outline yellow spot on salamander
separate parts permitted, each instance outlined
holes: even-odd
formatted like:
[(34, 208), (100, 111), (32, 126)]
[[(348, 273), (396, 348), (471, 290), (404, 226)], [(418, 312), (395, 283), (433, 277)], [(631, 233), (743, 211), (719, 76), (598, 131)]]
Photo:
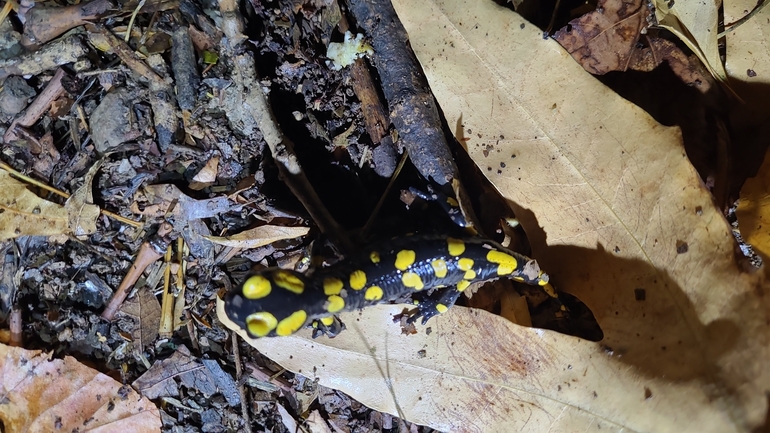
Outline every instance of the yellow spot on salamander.
[(287, 336), (292, 334), (301, 328), (305, 324), (307, 317), (307, 313), (303, 310), (298, 310), (293, 313), (289, 316), (279, 322), (276, 328), (276, 334), (279, 336)]
[(257, 337), (263, 337), (269, 334), (277, 325), (277, 319), (272, 314), (265, 312), (257, 312), (249, 315), (246, 319), (246, 327), (249, 333)]
[(441, 259), (434, 259), (431, 263), (434, 273), (437, 278), (444, 278), (447, 273), (447, 264), (445, 260)]
[(355, 290), (359, 290), (363, 289), (366, 284), (367, 279), (364, 271), (360, 270), (356, 270), (350, 274), (350, 278), (349, 280), (351, 288)]
[(282, 288), (292, 292), (296, 294), (302, 294), (304, 290), (304, 284), (303, 280), (296, 275), (288, 271), (282, 270), (277, 270), (273, 275), (273, 279), (276, 285)]
[(508, 275), (517, 269), (518, 264), (516, 258), (507, 253), (495, 250), (490, 250), (487, 254), (486, 259), (490, 262), (498, 264), (497, 275)]
[(345, 300), (341, 297), (336, 295), (328, 296), (328, 302), (326, 306), (326, 310), (331, 313), (334, 313), (342, 310), (345, 305)]
[(271, 284), (269, 280), (262, 275), (255, 275), (250, 277), (243, 283), (242, 290), (243, 296), (248, 299), (253, 300), (264, 298), (271, 293)]
[(458, 268), (461, 270), (466, 271), (471, 270), (474, 264), (474, 260), (469, 258), (462, 258), (458, 260)]
[(382, 299), (383, 295), (383, 291), (381, 287), (377, 286), (371, 286), (366, 290), (365, 295), (365, 299), (368, 301), (377, 301)]
[(436, 305), (436, 310), (440, 313), (445, 313), (448, 309), (447, 305), (441, 304), (440, 303)]
[(402, 276), (402, 282), (406, 287), (411, 288), (417, 291), (424, 289), (424, 284), (421, 278), (417, 273), (411, 272), (405, 272)]
[(447, 197), (446, 200), (447, 204), (448, 204), (452, 207), (459, 207), (459, 203), (458, 202), (455, 198), (451, 197)]
[(415, 251), (411, 250), (402, 250), (397, 253), (395, 263), (395, 267), (400, 270), (404, 271), (410, 267), (415, 261), (416, 256)]
[(554, 298), (558, 298), (558, 296), (555, 290), (551, 284), (547, 282), (544, 284), (540, 284), (540, 282), (539, 281), (539, 285), (543, 286), (543, 290), (550, 296)]
[(380, 262), (380, 256), (378, 252), (376, 251), (372, 251), (369, 256), (372, 263), (376, 264)]
[(465, 246), (464, 241), (453, 238), (447, 238), (448, 251), (451, 256), (458, 256), (462, 254), (465, 250)]
[(466, 271), (463, 278), (466, 280), (471, 280), (475, 279), (477, 275), (475, 271), (471, 270), (467, 270), (469, 271)]
[(340, 279), (332, 277), (326, 277), (323, 282), (324, 294), (328, 296), (331, 295), (336, 295), (340, 294), (344, 284)]
[(457, 286), (457, 290), (461, 292), (468, 288), (470, 284), (470, 282), (466, 280), (461, 280), (463, 281), (458, 282), (456, 288)]
[(332, 316), (328, 316), (326, 317), (322, 317), (320, 320), (320, 322), (326, 326), (329, 326), (333, 324), (334, 322), (334, 317)]

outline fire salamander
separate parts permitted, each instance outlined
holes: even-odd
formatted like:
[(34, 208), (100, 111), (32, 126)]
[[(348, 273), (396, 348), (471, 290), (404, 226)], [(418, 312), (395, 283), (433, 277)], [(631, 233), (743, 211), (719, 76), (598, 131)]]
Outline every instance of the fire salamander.
[(242, 285), (225, 296), (225, 310), (228, 317), (254, 337), (287, 336), (308, 325), (312, 325), (323, 333), (334, 337), (342, 328), (334, 314), (395, 300), (410, 294), (416, 295), (416, 310), (409, 319), (411, 323), (422, 316), (422, 324), (432, 317), (447, 310), (470, 284), (505, 277), (533, 285), (541, 285), (552, 296), (556, 296), (548, 283), (548, 276), (541, 271), (534, 260), (514, 252), (492, 241), (477, 237), (460, 239), (441, 236), (410, 235), (393, 239), (384, 243), (364, 248), (360, 254), (307, 275), (286, 269), (270, 268), (248, 276)]

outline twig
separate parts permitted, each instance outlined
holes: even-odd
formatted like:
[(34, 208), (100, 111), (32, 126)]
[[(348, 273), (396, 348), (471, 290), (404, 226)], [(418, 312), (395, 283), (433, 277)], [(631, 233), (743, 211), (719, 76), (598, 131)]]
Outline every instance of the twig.
[(132, 13), (129, 23), (128, 22), (126, 33), (124, 39), (125, 42), (129, 42), (131, 30), (135, 21), (137, 15), (144, 5), (146, 0), (140, 0), (136, 7)]
[(8, 344), (11, 346), (22, 347), (23, 339), (22, 327), (23, 321), (21, 311), (18, 307), (14, 307), (11, 311), (9, 318), (9, 325), (10, 335)]
[[(350, 72), (353, 79), (351, 83), (356, 95), (362, 104), (362, 111), (366, 128), (374, 144), (379, 144), (381, 139), (387, 135), (388, 126), (390, 122), (383, 104), (365, 61), (363, 58), (357, 58), (351, 67)], [(347, 32), (350, 28), (347, 20), (343, 14), (338, 25), (342, 33)]]
[(444, 185), (459, 177), (458, 170), (443, 132), (441, 120), (437, 107), (426, 78), (422, 72), (414, 52), (410, 49), (408, 36), (389, 0), (349, 0), (350, 10), (355, 17), (359, 25), (371, 39), (382, 87), (390, 112), (390, 119), (398, 132), (399, 140), (406, 148), (413, 163), (423, 177), (440, 185)]
[(752, 17), (761, 11), (766, 5), (770, 3), (770, 0), (765, 0), (758, 5), (751, 11), (746, 15), (728, 26), (721, 32), (717, 35), (717, 39), (720, 39), (730, 32), (732, 32), (745, 23)]
[(164, 280), (161, 309), (161, 319), (159, 329), (159, 334), (161, 338), (166, 338), (171, 337), (173, 330), (173, 302), (174, 298), (170, 290), (172, 249), (171, 251), (170, 245), (166, 250), (164, 261), (165, 268), (164, 271)]
[(14, 119), (8, 128), (3, 138), (4, 142), (7, 143), (17, 140), (16, 128), (21, 127), (29, 127), (35, 124), (38, 120), (49, 108), (53, 102), (65, 92), (61, 82), (64, 75), (64, 69), (58, 68), (56, 72), (44, 89), (27, 108), (22, 115)]
[(111, 321), (126, 298), (130, 290), (147, 267), (163, 256), (168, 246), (170, 241), (166, 236), (171, 233), (172, 227), (170, 223), (163, 223), (156, 234), (150, 239), (144, 242), (141, 247), (134, 262), (118, 288), (113, 295), (101, 316), (105, 320)]
[(236, 372), (236, 378), (239, 384), (238, 389), (240, 396), (241, 410), (244, 422), (244, 425), (246, 433), (250, 433), (251, 429), (249, 411), (249, 405), (246, 397), (245, 382), (241, 380), (243, 373), (243, 368), (240, 355), (238, 343), (238, 336), (235, 332), (231, 332), (232, 352), (235, 360)]
[(405, 151), (386, 188), (381, 195), (379, 200), (367, 221), (361, 231), (361, 238), (366, 239), (368, 232), (376, 219), (383, 204), (397, 177), (408, 159), (408, 153)]

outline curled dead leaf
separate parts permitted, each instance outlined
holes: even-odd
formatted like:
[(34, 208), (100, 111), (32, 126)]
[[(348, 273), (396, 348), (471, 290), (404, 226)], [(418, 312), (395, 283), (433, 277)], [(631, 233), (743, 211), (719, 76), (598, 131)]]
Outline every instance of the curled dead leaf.
[(0, 420), (5, 431), (25, 432), (74, 431), (109, 431), (158, 432), (161, 426), (160, 416), (157, 407), (147, 399), (140, 396), (130, 387), (126, 387), (107, 376), (80, 363), (72, 357), (50, 360), (50, 354), (0, 345), (0, 398), (3, 402), (0, 406)]

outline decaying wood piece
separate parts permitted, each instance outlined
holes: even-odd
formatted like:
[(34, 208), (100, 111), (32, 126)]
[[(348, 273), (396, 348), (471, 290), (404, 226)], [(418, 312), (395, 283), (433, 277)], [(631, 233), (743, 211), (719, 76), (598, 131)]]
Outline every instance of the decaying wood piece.
[(458, 177), (458, 171), (442, 129), (440, 116), (428, 83), (410, 46), (408, 36), (389, 0), (350, 0), (350, 10), (355, 17), (359, 25), (371, 39), (374, 50), (374, 59), (382, 84), (382, 88), (390, 110), (390, 119), (397, 130), (400, 142), (405, 146), (414, 165), (423, 176), (443, 186)]
[[(396, 157), (398, 153), (393, 142), (388, 133), (390, 122), (383, 103), (365, 60), (358, 57), (350, 67), (351, 84), (356, 95), (361, 103), (361, 108), (366, 129), (376, 149), (380, 146), (386, 146), (391, 149), (375, 150), (378, 155), (375, 159), (375, 172), (383, 177), (389, 177), (393, 175), (397, 164)], [(344, 33), (350, 29), (346, 17), (342, 15), (339, 22), (339, 30)]]
[(194, 50), (187, 26), (181, 26), (174, 30), (171, 36), (172, 40), (171, 52), (172, 56), (172, 68), (176, 84), (177, 103), (182, 110), (189, 111), (195, 107), (197, 93), (200, 83), (200, 75), (197, 67)]
[(479, 229), (479, 224), (467, 192), (460, 181), (459, 172), (443, 130), (441, 118), (427, 80), (417, 59), (409, 44), (409, 38), (389, 0), (349, 0), (350, 11), (371, 40), (374, 51), (373, 57), (382, 83), (382, 88), (390, 110), (390, 120), (398, 133), (399, 141), (406, 149), (412, 162), (422, 176), (438, 185), (444, 194), (456, 197), (466, 222)]
[(39, 51), (0, 61), (0, 84), (7, 77), (13, 75), (37, 75), (47, 70), (53, 69), (58, 66), (77, 61), (86, 54), (86, 49), (79, 36), (74, 35), (53, 42), (48, 44)]
[(237, 2), (233, 0), (222, 0), (219, 7), (223, 18), (223, 29), (226, 36), (222, 44), (222, 54), (233, 62), (232, 77), (234, 85), (223, 90), (227, 115), (234, 128), (248, 135), (258, 129), (262, 134), (271, 152), (282, 179), (306, 209), (321, 231), (334, 240), (343, 251), (352, 251), (353, 247), (347, 235), (332, 217), (309, 182), (294, 152), (291, 140), (283, 134), (265, 94), (262, 90), (252, 54), (240, 46), (246, 39), (243, 33), (243, 19), (239, 12)]

